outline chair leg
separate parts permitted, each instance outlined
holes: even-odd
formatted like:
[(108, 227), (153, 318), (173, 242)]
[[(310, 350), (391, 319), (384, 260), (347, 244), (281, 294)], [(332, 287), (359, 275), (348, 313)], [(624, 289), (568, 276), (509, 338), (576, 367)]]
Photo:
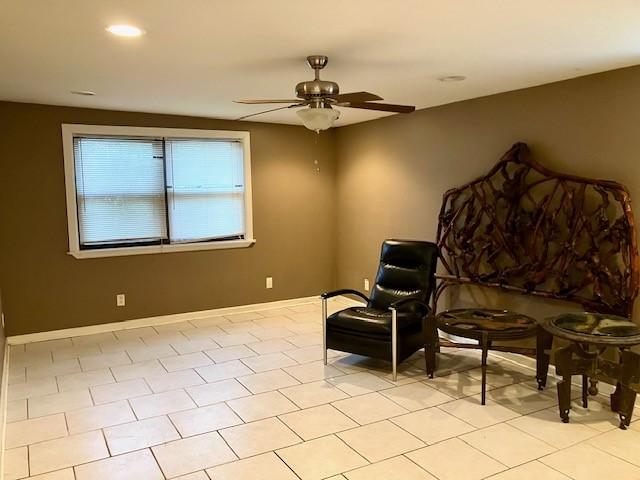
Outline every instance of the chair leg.
[(324, 365), (327, 365), (327, 330), (326, 326), (327, 320), (327, 299), (322, 297), (322, 318), (323, 340), (323, 357)]
[(392, 380), (396, 383), (397, 377), (397, 312), (395, 308), (391, 308), (392, 324), (392, 334), (391, 338), (392, 348)]

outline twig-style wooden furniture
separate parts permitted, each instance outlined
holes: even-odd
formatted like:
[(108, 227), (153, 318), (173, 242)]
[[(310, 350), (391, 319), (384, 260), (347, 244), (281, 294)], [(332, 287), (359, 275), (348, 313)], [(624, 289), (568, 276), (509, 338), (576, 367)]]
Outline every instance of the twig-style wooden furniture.
[[(439, 217), (437, 240), (444, 272), (438, 275), (438, 283), (432, 299), (434, 313), (444, 290), (457, 285), (474, 285), (577, 303), (587, 311), (619, 315), (630, 319), (640, 283), (640, 271), (635, 228), (629, 193), (624, 186), (615, 182), (585, 178), (553, 172), (533, 160), (525, 143), (515, 143), (486, 175), (445, 193)], [(539, 357), (537, 377), (539, 388), (545, 387), (552, 336), (543, 334), (538, 336), (537, 349), (491, 346), (492, 349), (533, 355), (537, 350)], [(473, 345), (449, 342), (440, 338), (439, 345), (478, 348)], [(437, 318), (440, 327), (445, 326), (440, 313)]]
[(438, 276), (441, 281), (434, 295), (435, 303), (447, 287), (457, 284), (469, 284), (500, 288), (542, 297), (577, 302), (589, 311), (609, 313), (630, 317), (640, 281), (636, 232), (629, 193), (623, 185), (609, 181), (591, 179), (556, 173), (542, 166), (532, 158), (525, 143), (516, 143), (486, 175), (445, 193), (440, 213), (437, 240), (445, 273)]

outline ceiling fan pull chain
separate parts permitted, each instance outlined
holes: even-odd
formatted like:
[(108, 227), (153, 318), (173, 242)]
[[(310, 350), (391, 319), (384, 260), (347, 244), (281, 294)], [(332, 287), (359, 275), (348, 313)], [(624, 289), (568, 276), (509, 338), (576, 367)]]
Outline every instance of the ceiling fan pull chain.
[(319, 160), (318, 162), (317, 153), (318, 141), (320, 134), (320, 130), (316, 130), (315, 141), (315, 146), (314, 150), (316, 157), (314, 160), (314, 164), (316, 168), (316, 173), (319, 173), (320, 171)]

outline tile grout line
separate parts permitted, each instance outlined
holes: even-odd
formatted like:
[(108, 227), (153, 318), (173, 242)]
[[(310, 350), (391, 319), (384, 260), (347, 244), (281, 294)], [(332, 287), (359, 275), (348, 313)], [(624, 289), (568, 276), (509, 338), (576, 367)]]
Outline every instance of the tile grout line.
[[(539, 457), (534, 460), (539, 460), (569, 449), (574, 447), (579, 444), (584, 442), (580, 442), (564, 447), (556, 449), (556, 451)], [(600, 449), (592, 445), (590, 445), (605, 454), (613, 457), (623, 461), (626, 463), (635, 467), (639, 466), (632, 463), (614, 455)], [(568, 474), (560, 471), (563, 475), (570, 476)], [(604, 434), (609, 432), (601, 432)], [(546, 463), (544, 464), (549, 466)], [(543, 463), (545, 462), (540, 462)]]
[(533, 461), (536, 462), (537, 462), (551, 469), (556, 472), (557, 472), (561, 475), (565, 476), (570, 479), (573, 480), (578, 480), (563, 472), (550, 465), (544, 463), (539, 460), (541, 459), (537, 459)]
[[(610, 430), (605, 432), (601, 432), (600, 434), (590, 438), (585, 441), (586, 444), (598, 450), (603, 453), (607, 454), (635, 467), (640, 467), (640, 462), (639, 464), (635, 464), (631, 462), (620, 456), (602, 449), (596, 445), (589, 443), (589, 440), (591, 440), (612, 432), (616, 430)], [(574, 444), (570, 446), (575, 446)]]
[(157, 458), (156, 455), (151, 446), (147, 447), (146, 447), (149, 451), (153, 458), (157, 466), (165, 480), (168, 478), (161, 466), (160, 463)]
[(303, 480), (301, 478), (285, 460), (274, 450), (273, 453), (292, 473), (297, 478), (301, 480)]
[[(400, 455), (405, 458), (409, 461), (415, 465), (419, 468), (425, 471), (432, 476), (437, 479), (441, 479), (436, 474), (432, 472), (418, 464), (405, 454)], [(458, 438), (456, 437), (450, 437), (453, 438)]]

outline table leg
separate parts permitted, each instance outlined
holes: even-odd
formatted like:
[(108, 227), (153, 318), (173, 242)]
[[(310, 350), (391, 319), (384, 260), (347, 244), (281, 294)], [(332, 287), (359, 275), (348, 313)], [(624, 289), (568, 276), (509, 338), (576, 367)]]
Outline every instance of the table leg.
[(546, 386), (548, 373), (548, 369), (550, 361), (550, 356), (549, 351), (552, 347), (553, 341), (553, 336), (541, 327), (542, 326), (537, 325), (536, 342), (536, 378), (538, 386), (538, 390), (542, 390)]
[(636, 393), (630, 386), (633, 383), (640, 383), (640, 356), (639, 354), (626, 350), (621, 353), (621, 373), (618, 387), (613, 395), (618, 394), (618, 411), (620, 419), (620, 428), (625, 429), (629, 426), (632, 416), (635, 403)]
[(611, 410), (617, 412), (619, 415), (620, 421), (619, 428), (624, 430), (629, 426), (633, 412), (636, 394), (632, 389), (618, 382), (616, 386), (616, 390), (610, 395), (611, 403)]
[(437, 367), (437, 353), (439, 350), (439, 338), (435, 318), (431, 317), (427, 317), (425, 321), (425, 348), (424, 348), (426, 372), (429, 378), (433, 378)]
[(590, 387), (589, 385), (588, 393), (593, 396), (598, 395), (599, 391), (597, 385), (598, 384), (598, 380), (594, 377), (593, 377), (589, 379)]
[(487, 362), (488, 350), (490, 346), (490, 343), (488, 339), (488, 334), (485, 332), (483, 332), (481, 341), (482, 357), (482, 383), (481, 404), (484, 405), (486, 404), (486, 378)]
[(572, 346), (557, 349), (555, 356), (556, 364), (556, 372), (562, 376), (562, 380), (557, 384), (557, 389), (559, 409), (559, 413), (563, 423), (568, 423), (571, 400), (571, 389), (572, 367), (571, 363), (572, 353)]
[(589, 379), (587, 375), (582, 375), (582, 404), (583, 408), (588, 408), (588, 383)]
[(623, 406), (619, 412), (620, 422), (620, 428), (624, 430), (630, 425), (631, 420), (633, 413), (635, 403), (636, 395), (635, 391), (623, 386), (623, 390), (622, 399)]

